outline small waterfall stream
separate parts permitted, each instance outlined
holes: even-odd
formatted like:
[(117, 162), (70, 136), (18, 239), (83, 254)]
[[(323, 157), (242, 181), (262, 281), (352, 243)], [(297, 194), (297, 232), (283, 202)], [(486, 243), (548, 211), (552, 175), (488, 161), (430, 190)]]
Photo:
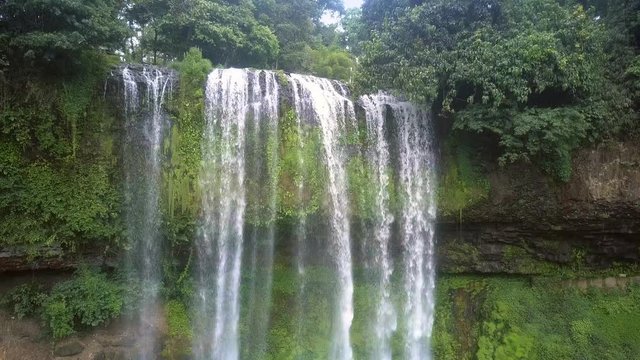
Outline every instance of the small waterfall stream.
[[(434, 259), (435, 179), (435, 161), (431, 140), (429, 114), (407, 102), (383, 93), (361, 97), (360, 101), (366, 113), (368, 148), (367, 156), (374, 169), (376, 184), (375, 218), (373, 230), (374, 246), (372, 246), (375, 273), (378, 277), (379, 290), (375, 324), (374, 359), (392, 359), (391, 338), (397, 328), (399, 314), (403, 325), (404, 359), (423, 360), (431, 358), (429, 345), (433, 321), (435, 277)], [(394, 308), (391, 298), (391, 276), (394, 269), (390, 253), (391, 226), (395, 218), (389, 204), (389, 170), (395, 163), (397, 168), (401, 207), (398, 217), (401, 231), (398, 235), (402, 249), (400, 270), (403, 276), (403, 304), (401, 310)], [(390, 150), (395, 154), (396, 159), (391, 159)], [(390, 117), (394, 123), (387, 122)], [(395, 129), (388, 129), (389, 124)]]
[(429, 345), (434, 317), (434, 300), (435, 278), (434, 251), (435, 189), (435, 163), (428, 125), (428, 115), (407, 102), (390, 103), (398, 119), (399, 135), (399, 178), (404, 202), (401, 212), (401, 231), (403, 251), (404, 285), (406, 296), (403, 312), (406, 320), (405, 341), (405, 359), (422, 360), (431, 358)]
[[(206, 89), (206, 119), (203, 152), (204, 165), (201, 180), (203, 195), (203, 218), (202, 234), (198, 240), (198, 298), (199, 314), (204, 316), (195, 350), (197, 359), (236, 359), (240, 357), (238, 324), (240, 317), (240, 287), (243, 253), (245, 245), (245, 217), (248, 211), (255, 216), (265, 217), (263, 221), (272, 225), (265, 231), (254, 229), (251, 241), (251, 265), (252, 279), (249, 306), (254, 328), (248, 352), (256, 356), (264, 351), (268, 323), (272, 276), (275, 208), (275, 184), (267, 170), (275, 165), (267, 163), (278, 159), (268, 159), (263, 153), (267, 146), (261, 133), (276, 134), (278, 114), (278, 88), (274, 74), (265, 72), (240, 69), (216, 69), (209, 76)], [(253, 181), (259, 187), (261, 204), (247, 204), (248, 184)]]
[(168, 125), (167, 116), (161, 108), (170, 92), (174, 77), (172, 73), (151, 67), (144, 67), (139, 71), (124, 67), (121, 71), (123, 86), (124, 107), (126, 120), (125, 127), (126, 136), (123, 146), (125, 177), (126, 224), (127, 232), (133, 249), (130, 261), (134, 275), (141, 288), (138, 335), (139, 339), (138, 359), (154, 359), (157, 346), (157, 325), (150, 323), (157, 316), (158, 294), (161, 282), (161, 242), (160, 225), (161, 219), (159, 210), (162, 161), (161, 147)]
[(383, 95), (366, 95), (361, 97), (360, 101), (365, 111), (368, 149), (367, 158), (374, 170), (375, 188), (376, 186), (374, 207), (375, 217), (372, 231), (374, 244), (371, 248), (373, 255), (373, 262), (371, 266), (375, 271), (378, 278), (378, 296), (374, 327), (374, 356), (380, 360), (388, 360), (392, 359), (391, 338), (397, 327), (397, 321), (396, 312), (391, 299), (391, 277), (393, 270), (393, 266), (390, 252), (391, 228), (394, 218), (389, 205), (389, 191), (390, 180), (388, 171), (390, 164), (389, 146), (385, 130), (386, 107), (393, 99)]
[(195, 350), (197, 359), (237, 359), (239, 355), (238, 324), (240, 313), (239, 301), (241, 260), (244, 239), (245, 191), (245, 135), (247, 115), (250, 110), (249, 78), (246, 71), (233, 69), (222, 71), (217, 69), (209, 75), (206, 88), (206, 112), (205, 135), (203, 146), (203, 173), (201, 178), (203, 195), (203, 220), (202, 235), (198, 240), (198, 262), (199, 312), (203, 318), (204, 323), (201, 336)]
[(353, 282), (349, 214), (346, 172), (346, 155), (339, 143), (339, 137), (345, 133), (349, 125), (353, 126), (355, 119), (355, 111), (352, 103), (347, 97), (346, 93), (338, 92), (330, 80), (308, 76), (292, 74), (291, 79), (294, 87), (298, 87), (298, 95), (295, 100), (298, 117), (307, 121), (317, 121), (321, 127), (324, 155), (329, 176), (328, 190), (330, 195), (331, 209), (330, 221), (331, 229), (331, 240), (330, 249), (337, 271), (337, 285), (334, 312), (335, 310), (330, 357), (337, 360), (350, 360), (353, 356), (350, 341), (350, 329), (353, 318)]

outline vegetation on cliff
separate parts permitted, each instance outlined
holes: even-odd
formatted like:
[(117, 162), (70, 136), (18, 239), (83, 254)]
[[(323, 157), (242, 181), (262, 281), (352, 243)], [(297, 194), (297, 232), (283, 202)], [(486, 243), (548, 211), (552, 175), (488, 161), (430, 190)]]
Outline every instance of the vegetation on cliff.
[(640, 292), (638, 286), (605, 289), (592, 287), (584, 291), (547, 278), (535, 280), (512, 278), (468, 278), (455, 276), (441, 278), (438, 283), (438, 300), (434, 333), (434, 355), (440, 359), (631, 359), (637, 356), (640, 330), (638, 326), (638, 308)]
[[(441, 276), (437, 284), (437, 308), (432, 341), (434, 356), (440, 359), (634, 359), (639, 351), (640, 337), (640, 288), (629, 279), (625, 286), (610, 288), (592, 286), (582, 290), (558, 279), (548, 278), (465, 277), (459, 276)], [(54, 337), (61, 337), (75, 331), (102, 324), (128, 310), (124, 291), (136, 292), (124, 287), (118, 279), (84, 269), (72, 279), (58, 284), (50, 291), (35, 283), (18, 287), (7, 296), (4, 302), (16, 316), (39, 316)], [(296, 271), (283, 264), (278, 264), (274, 273), (274, 313), (267, 352), (264, 359), (284, 359), (299, 356), (322, 359), (330, 324), (326, 315), (329, 305), (323, 291), (331, 287), (331, 275), (321, 268), (309, 268), (308, 289), (318, 292), (303, 308), (293, 310), (289, 305), (297, 295)], [(163, 344), (162, 358), (177, 359), (190, 355), (193, 332), (188, 307), (180, 299), (166, 302), (167, 336)], [(366, 358), (372, 351), (367, 316), (373, 316), (376, 288), (363, 280), (355, 289), (354, 301), (362, 311), (356, 313), (352, 333), (355, 355)], [(241, 318), (240, 329), (243, 334), (249, 334), (251, 329), (250, 317)], [(403, 353), (401, 341), (394, 341), (394, 357)], [(298, 319), (307, 319), (301, 325)], [(303, 337), (305, 342), (296, 342)]]
[(419, 102), (432, 102), (435, 110), (451, 123), (454, 130), (489, 138), (500, 151), (498, 160), (502, 164), (523, 160), (536, 163), (558, 179), (567, 181), (571, 173), (571, 152), (581, 145), (599, 139), (637, 134), (640, 129), (638, 117), (638, 79), (634, 71), (637, 66), (640, 35), (639, 21), (630, 14), (640, 11), (640, 1), (592, 2), (544, 0), (482, 1), (468, 0), (442, 1), (365, 1), (362, 18), (363, 26), (371, 31), (353, 34), (361, 37), (363, 53), (358, 81), (366, 88), (395, 88)]

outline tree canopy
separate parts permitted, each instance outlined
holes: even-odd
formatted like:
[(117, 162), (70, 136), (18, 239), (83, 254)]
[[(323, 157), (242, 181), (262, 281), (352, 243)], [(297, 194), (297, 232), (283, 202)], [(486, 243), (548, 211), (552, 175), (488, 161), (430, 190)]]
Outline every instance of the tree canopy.
[(112, 50), (119, 48), (128, 33), (125, 25), (118, 17), (122, 1), (116, 0), (7, 0), (0, 3), (0, 52), (5, 66), (12, 65), (19, 66), (31, 64), (37, 66), (60, 64), (72, 60), (83, 50), (95, 49)]
[(343, 47), (335, 26), (326, 25), (320, 20), (325, 11), (345, 12), (341, 0), (132, 0), (8, 0), (0, 4), (0, 67), (39, 69), (53, 65), (63, 68), (71, 61), (75, 61), (83, 51), (99, 51), (117, 54), (130, 62), (165, 64), (179, 59), (192, 47), (200, 48), (204, 56), (216, 64), (225, 66), (273, 68), (291, 71), (320, 73), (349, 79), (353, 59)]
[[(368, 0), (363, 7), (362, 26), (370, 30), (364, 42), (359, 80), (365, 88), (382, 88), (395, 89), (422, 103), (431, 103), (438, 113), (451, 120), (454, 129), (490, 135), (495, 138), (501, 151), (500, 161), (504, 163), (520, 160), (537, 161), (561, 180), (570, 176), (570, 152), (586, 141), (638, 129), (638, 121), (633, 106), (637, 106), (637, 96), (620, 78), (631, 70), (632, 58), (628, 56), (617, 72), (608, 70), (610, 61), (622, 61), (611, 56), (615, 52), (637, 52), (628, 35), (612, 37), (613, 33), (623, 34), (633, 31), (633, 22), (616, 30), (608, 15), (597, 15), (591, 4), (556, 0), (439, 0), (421, 1), (399, 0), (390, 1)], [(613, 1), (619, 5), (631, 2)]]
[[(431, 104), (439, 118), (456, 133), (476, 134), (499, 148), (499, 162), (527, 161), (536, 162), (560, 179), (568, 179), (572, 149), (603, 138), (637, 136), (640, 132), (638, 113), (640, 106), (640, 0), (365, 0), (362, 9), (345, 11), (341, 0), (7, 0), (0, 3), (0, 74), (36, 71), (49, 74), (77, 72), (68, 66), (95, 57), (81, 55), (85, 52), (110, 53), (125, 61), (166, 65), (183, 57), (189, 49), (196, 48), (215, 65), (280, 69), (287, 71), (309, 73), (353, 82), (357, 89), (398, 91), (421, 104)], [(327, 25), (320, 20), (328, 10), (342, 15), (341, 25)]]

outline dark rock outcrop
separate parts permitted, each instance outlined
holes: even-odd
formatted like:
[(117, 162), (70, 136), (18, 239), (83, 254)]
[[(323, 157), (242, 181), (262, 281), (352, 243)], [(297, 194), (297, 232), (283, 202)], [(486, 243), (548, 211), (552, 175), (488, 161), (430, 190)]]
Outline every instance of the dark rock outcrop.
[(491, 190), (487, 200), (464, 211), (461, 224), (455, 217), (440, 217), (437, 230), (439, 262), (443, 272), (520, 273), (525, 274), (550, 273), (562, 267), (598, 269), (618, 265), (631, 265), (640, 263), (640, 146), (633, 144), (609, 143), (590, 149), (581, 150), (574, 157), (572, 178), (567, 184), (557, 183), (537, 170), (521, 165), (495, 170), (488, 174)]
[(36, 247), (18, 246), (12, 247), (11, 246), (0, 248), (0, 273), (39, 270), (72, 270), (83, 264), (87, 265), (113, 267), (116, 263), (118, 254), (112, 252), (109, 247), (99, 246), (87, 246), (73, 251), (59, 247)]

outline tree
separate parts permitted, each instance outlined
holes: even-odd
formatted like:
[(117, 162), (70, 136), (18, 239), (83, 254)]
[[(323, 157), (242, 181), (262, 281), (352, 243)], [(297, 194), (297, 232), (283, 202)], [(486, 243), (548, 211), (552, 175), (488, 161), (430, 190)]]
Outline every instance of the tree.
[(615, 123), (621, 110), (615, 99), (611, 99), (612, 83), (605, 70), (607, 59), (604, 46), (607, 33), (604, 25), (594, 14), (576, 2), (549, 0), (446, 0), (418, 1), (400, 0), (388, 2), (370, 0), (365, 2), (364, 21), (374, 31), (365, 45), (360, 79), (365, 86), (399, 90), (421, 103), (432, 103), (436, 111), (453, 121), (453, 129), (489, 135), (496, 139), (502, 163), (523, 160), (537, 162), (557, 177), (566, 180), (570, 174), (571, 151), (585, 141), (603, 136)]
[(276, 67), (280, 69), (303, 72), (312, 70), (309, 62), (313, 57), (311, 52), (326, 46), (336, 45), (330, 42), (339, 38), (330, 36), (335, 33), (335, 28), (328, 27), (320, 22), (320, 18), (325, 11), (335, 11), (343, 14), (344, 9), (341, 1), (337, 0), (255, 0), (256, 6), (260, 21), (273, 30), (279, 41), (281, 50), (277, 60)]
[(0, 3), (0, 51), (10, 66), (19, 64), (42, 65), (62, 65), (74, 60), (83, 50), (100, 49), (113, 50), (119, 47), (126, 36), (127, 31), (123, 22), (118, 19), (121, 2), (117, 0), (7, 0)]
[[(239, 66), (267, 66), (275, 61), (279, 51), (279, 45), (276, 37), (268, 27), (259, 23), (254, 16), (255, 9), (250, 1), (193, 0), (188, 2), (177, 0), (139, 0), (131, 2), (126, 13), (132, 27), (139, 29), (139, 52), (143, 61), (157, 62), (159, 56), (169, 60), (177, 59), (191, 47), (199, 47), (205, 56), (219, 64)], [(144, 55), (149, 52), (153, 55), (149, 58)]]

